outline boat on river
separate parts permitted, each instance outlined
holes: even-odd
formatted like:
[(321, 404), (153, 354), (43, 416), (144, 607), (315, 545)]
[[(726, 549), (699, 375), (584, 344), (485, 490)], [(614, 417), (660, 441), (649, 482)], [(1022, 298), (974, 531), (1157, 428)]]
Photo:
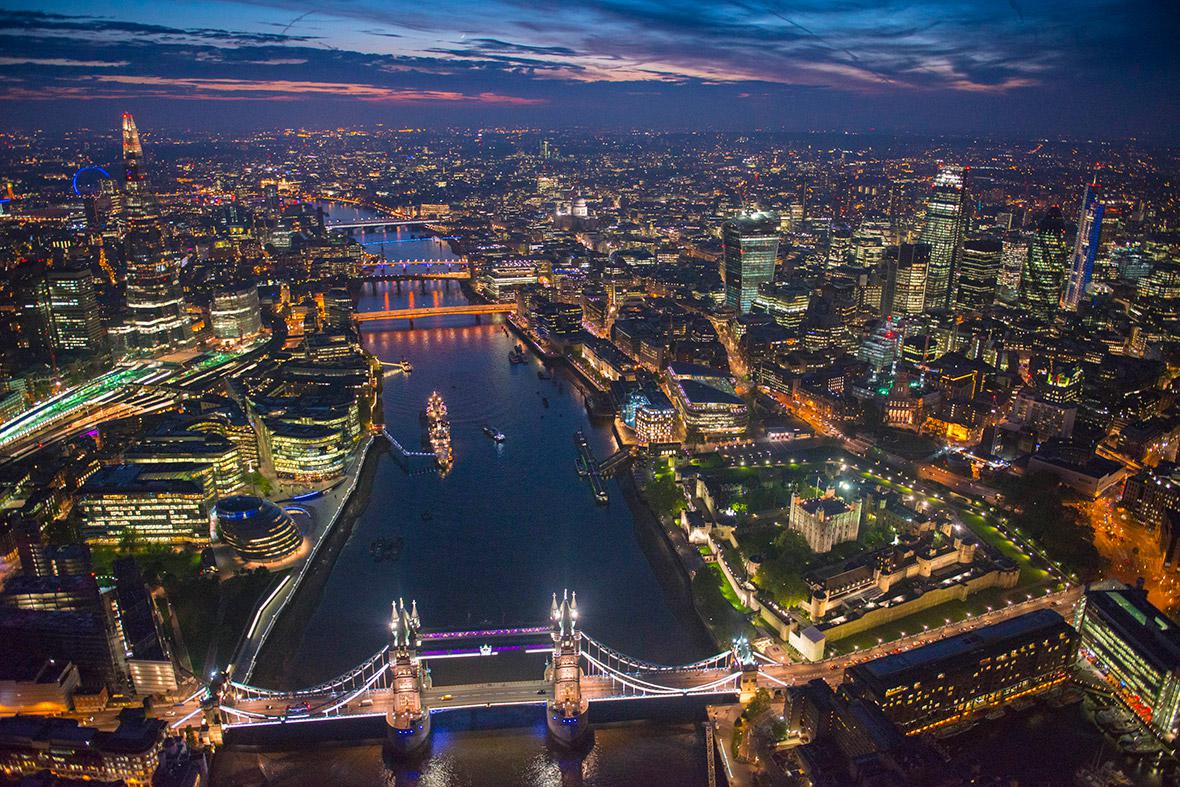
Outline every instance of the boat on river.
[(506, 439), (505, 435), (489, 426), (486, 425), (482, 427), (484, 434), (496, 442), (501, 443)]
[(518, 346), (509, 351), (508, 356), (510, 363), (515, 365), (527, 363), (527, 359), (523, 350), (523, 349)]
[(428, 399), (424, 415), (428, 441), (431, 449), (434, 452), (437, 464), (444, 474), (449, 470), (453, 463), (453, 456), (451, 444), (451, 429), (446, 405), (438, 391), (434, 391)]

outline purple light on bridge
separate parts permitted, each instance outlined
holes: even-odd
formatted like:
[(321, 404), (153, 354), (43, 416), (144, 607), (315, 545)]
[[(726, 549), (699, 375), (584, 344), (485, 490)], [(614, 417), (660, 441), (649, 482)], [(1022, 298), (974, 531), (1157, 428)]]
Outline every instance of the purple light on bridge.
[(549, 626), (536, 626), (532, 627), (507, 628), (480, 630), (424, 633), (419, 636), (423, 641), (440, 640), (481, 639), (504, 636), (524, 636), (548, 634), (550, 630)]

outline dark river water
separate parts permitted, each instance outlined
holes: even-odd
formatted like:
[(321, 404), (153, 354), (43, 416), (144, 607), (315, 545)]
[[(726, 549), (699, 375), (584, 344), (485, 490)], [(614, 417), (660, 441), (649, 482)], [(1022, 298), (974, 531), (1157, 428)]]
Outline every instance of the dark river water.
[[(511, 366), (507, 355), (516, 342), (499, 317), (448, 316), (394, 323), (364, 323), (364, 345), (382, 361), (410, 360), (413, 374), (389, 374), (384, 378), (383, 401), (387, 429), (408, 449), (420, 447), (420, 414), (431, 391), (443, 394), (451, 419), (454, 468), (445, 478), (435, 473), (408, 475), (389, 454), (380, 454), (368, 504), (343, 549), (295, 655), (291, 675), (296, 685), (308, 685), (343, 672), (380, 649), (386, 642), (391, 601), (416, 599), (424, 629), (450, 630), (546, 623), (551, 593), (576, 590), (583, 628), (589, 635), (630, 655), (665, 663), (687, 663), (714, 650), (691, 611), (672, 557), (646, 523), (637, 524), (615, 480), (609, 483), (610, 503), (600, 506), (576, 471), (574, 433), (584, 429), (600, 460), (615, 450), (609, 425), (591, 424), (575, 380), (560, 369), (549, 379), (539, 379), (540, 361)], [(704, 784), (703, 736), (698, 724), (634, 722), (604, 725), (590, 754), (572, 764), (548, 750), (538, 710), (536, 724), (510, 730), (453, 730), (433, 736), (433, 755), (420, 773), (422, 785), (511, 784)], [(379, 747), (361, 746), (306, 754), (286, 753), (267, 758), (268, 783), (300, 783), (311, 768), (332, 768), (332, 783), (376, 783), (395, 776), (383, 769)], [(357, 311), (467, 302), (456, 281), (380, 282), (361, 285)], [(435, 684), (542, 677), (544, 656), (453, 659), (430, 664)], [(414, 238), (409, 230), (385, 234), (366, 232), (362, 241), (393, 259), (453, 256), (444, 241)], [(396, 561), (376, 562), (369, 551), (373, 540), (396, 536), (405, 541)], [(486, 424), (506, 434), (506, 441), (497, 445), (482, 432)], [(327, 206), (334, 217), (356, 216), (355, 209)]]

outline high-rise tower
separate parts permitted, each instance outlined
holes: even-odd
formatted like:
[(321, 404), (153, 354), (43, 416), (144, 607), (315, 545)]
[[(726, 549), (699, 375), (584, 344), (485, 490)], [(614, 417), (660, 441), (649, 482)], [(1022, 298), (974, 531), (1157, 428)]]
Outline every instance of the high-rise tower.
[(930, 260), (926, 276), (925, 310), (930, 311), (945, 311), (949, 309), (956, 283), (959, 263), (967, 221), (967, 205), (964, 167), (944, 165), (935, 178), (927, 206), (926, 218), (920, 241), (930, 247)]
[(144, 178), (143, 153), (134, 119), (128, 112), (122, 116), (125, 201), (124, 205), (126, 257), (126, 293), (127, 320), (133, 335), (134, 351), (146, 354), (156, 354), (191, 345), (195, 341), (187, 315), (179, 278), (179, 266), (176, 256), (166, 249), (157, 200), (148, 188)]
[(1020, 293), (1022, 303), (1032, 312), (1046, 319), (1051, 317), (1057, 306), (1069, 250), (1066, 241), (1065, 221), (1059, 207), (1053, 206), (1039, 222), (1029, 245), (1028, 257), (1022, 277)]
[(1093, 182), (1086, 186), (1081, 203), (1078, 220), (1076, 237), (1069, 265), (1067, 278), (1060, 299), (1060, 307), (1066, 310), (1075, 311), (1084, 295), (1092, 276), (1100, 239), (1104, 206), (1097, 197), (1097, 183)]
[(723, 252), (723, 272), (726, 304), (741, 313), (748, 313), (760, 286), (773, 280), (779, 244), (778, 217), (770, 212), (756, 211), (744, 213), (725, 222), (722, 228)]

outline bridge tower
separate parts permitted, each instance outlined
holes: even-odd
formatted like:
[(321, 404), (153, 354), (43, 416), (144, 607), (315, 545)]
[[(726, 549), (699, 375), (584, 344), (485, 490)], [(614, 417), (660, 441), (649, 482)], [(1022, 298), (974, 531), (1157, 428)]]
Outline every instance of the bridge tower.
[(739, 636), (732, 641), (732, 648), (735, 665), (740, 668), (741, 674), (739, 688), (739, 700), (742, 705), (749, 703), (754, 697), (758, 689), (758, 666), (748, 639), (744, 636)]
[(588, 700), (583, 696), (581, 686), (582, 670), (580, 666), (580, 651), (582, 635), (577, 626), (577, 609), (576, 594), (563, 593), (563, 599), (559, 603), (554, 593), (551, 606), (551, 634), (554, 644), (552, 663), (548, 666), (546, 678), (552, 685), (551, 699), (547, 706), (546, 720), (549, 731), (555, 740), (565, 746), (573, 746), (582, 741), (589, 730)]
[(424, 699), (424, 691), (429, 685), (429, 676), (418, 657), (420, 622), (415, 600), (408, 610), (400, 598), (393, 606), (388, 653), (388, 664), (393, 690), (391, 705), (386, 714), (388, 747), (396, 754), (408, 754), (419, 748), (428, 739), (430, 728), (430, 713)]

